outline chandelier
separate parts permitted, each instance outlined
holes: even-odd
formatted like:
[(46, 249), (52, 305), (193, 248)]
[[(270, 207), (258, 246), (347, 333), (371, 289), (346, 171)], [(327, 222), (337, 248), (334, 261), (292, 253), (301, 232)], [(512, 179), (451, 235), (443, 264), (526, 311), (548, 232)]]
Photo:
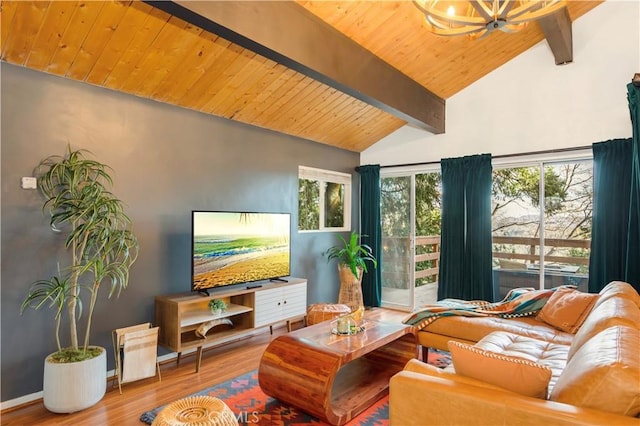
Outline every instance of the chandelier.
[(463, 1), (413, 0), (414, 4), (424, 13), (426, 20), (435, 34), (450, 36), (468, 34), (474, 39), (486, 36), (496, 29), (505, 32), (516, 32), (525, 27), (529, 21), (535, 20), (553, 13), (566, 6), (566, 2), (562, 0), (549, 0), (545, 1), (535, 0), (479, 0)]

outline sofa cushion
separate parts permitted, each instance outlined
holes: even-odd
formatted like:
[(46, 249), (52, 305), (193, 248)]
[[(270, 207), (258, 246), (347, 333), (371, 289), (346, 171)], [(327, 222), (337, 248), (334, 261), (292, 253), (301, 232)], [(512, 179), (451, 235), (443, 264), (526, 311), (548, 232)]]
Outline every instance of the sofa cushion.
[(575, 352), (557, 381), (551, 392), (550, 399), (554, 401), (561, 402), (581, 407), (590, 408), (630, 416), (637, 416), (640, 412), (640, 342), (640, 329), (624, 326), (616, 326), (607, 328), (590, 339)]
[(640, 296), (633, 286), (628, 283), (620, 281), (612, 281), (603, 288), (599, 293), (600, 297), (598, 301), (596, 302), (596, 306), (601, 303), (611, 298), (615, 298), (620, 297), (628, 299), (640, 308)]
[(463, 340), (473, 342), (477, 342), (484, 337), (494, 331), (504, 331), (530, 337), (568, 345), (572, 343), (573, 335), (556, 329), (544, 322), (532, 317), (507, 318), (493, 317), (472, 317), (452, 316), (440, 318), (427, 326), (421, 331), (452, 337), (458, 340)]
[(537, 315), (538, 319), (562, 331), (574, 334), (582, 324), (599, 296), (598, 294), (583, 293), (571, 288), (561, 287), (555, 291)]
[(524, 395), (539, 398), (546, 398), (548, 386), (551, 376), (551, 371), (548, 367), (517, 357), (502, 355), (457, 342), (451, 341), (449, 345), (455, 372), (460, 375), (470, 377)]
[(566, 366), (569, 348), (568, 345), (554, 343), (506, 332), (492, 332), (474, 345), (477, 348), (507, 356), (519, 357), (538, 364), (543, 365), (551, 369), (552, 373), (548, 389), (552, 389), (562, 372)]
[(630, 299), (622, 297), (612, 297), (602, 302), (598, 301), (576, 334), (569, 350), (568, 359), (571, 359), (577, 350), (585, 344), (591, 338), (607, 328), (617, 325), (625, 325), (636, 328), (640, 327), (640, 309)]

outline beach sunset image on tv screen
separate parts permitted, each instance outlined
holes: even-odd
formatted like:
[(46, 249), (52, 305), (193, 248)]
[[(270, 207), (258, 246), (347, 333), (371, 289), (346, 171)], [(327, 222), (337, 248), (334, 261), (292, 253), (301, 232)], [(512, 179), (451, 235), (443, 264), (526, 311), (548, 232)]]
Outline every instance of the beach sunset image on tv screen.
[(290, 215), (286, 213), (254, 213), (193, 211), (193, 271), (192, 290), (197, 291), (217, 287), (288, 276), (290, 272)]

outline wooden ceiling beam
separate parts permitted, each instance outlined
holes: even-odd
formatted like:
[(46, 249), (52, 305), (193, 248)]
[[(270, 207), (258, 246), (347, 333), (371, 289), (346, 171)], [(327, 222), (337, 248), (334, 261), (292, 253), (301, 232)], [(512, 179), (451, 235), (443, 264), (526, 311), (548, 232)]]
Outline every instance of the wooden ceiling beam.
[(554, 56), (556, 65), (563, 65), (573, 62), (572, 25), (567, 8), (565, 7), (555, 13), (540, 19), (539, 23)]
[(317, 80), (398, 117), (413, 125), (436, 134), (445, 132), (445, 101), (327, 24), (297, 3), (290, 1), (196, 1), (176, 0), (171, 2), (159, 1), (144, 1), (149, 4), (183, 20)]

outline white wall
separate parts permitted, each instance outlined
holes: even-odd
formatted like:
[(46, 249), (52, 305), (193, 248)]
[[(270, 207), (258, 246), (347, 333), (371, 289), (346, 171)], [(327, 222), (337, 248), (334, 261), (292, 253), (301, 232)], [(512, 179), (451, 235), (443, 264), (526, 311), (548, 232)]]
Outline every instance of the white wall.
[(626, 86), (633, 74), (640, 71), (640, 2), (635, 1), (608, 1), (579, 18), (573, 25), (574, 63), (563, 66), (556, 66), (551, 52), (545, 40), (446, 101), (446, 134), (436, 135), (407, 126), (384, 138), (361, 154), (361, 164), (375, 164), (388, 165), (434, 161), (442, 158), (485, 153), (496, 155), (589, 145), (594, 142), (621, 137), (630, 137), (632, 132), (626, 93)]

